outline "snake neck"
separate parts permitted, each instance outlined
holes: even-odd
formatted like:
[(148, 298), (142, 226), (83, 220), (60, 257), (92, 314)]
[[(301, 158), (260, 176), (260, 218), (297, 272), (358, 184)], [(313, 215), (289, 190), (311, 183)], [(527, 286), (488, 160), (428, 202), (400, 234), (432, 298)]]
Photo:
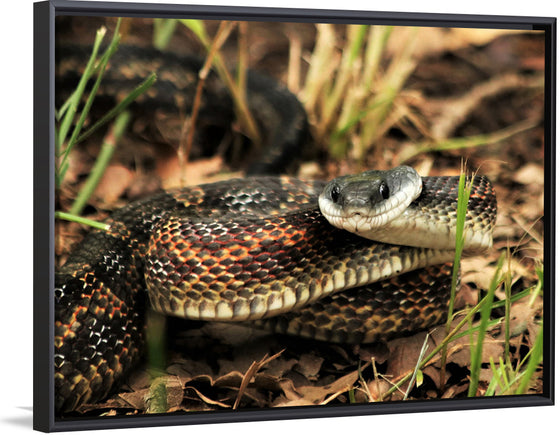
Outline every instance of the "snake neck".
[[(422, 177), (423, 188), (420, 195), (400, 216), (381, 226), (363, 231), (355, 231), (361, 236), (381, 242), (395, 244), (419, 247), (427, 247), (444, 250), (454, 250), (456, 242), (458, 181), (460, 177)], [(474, 255), (486, 252), (493, 244), (492, 232), (496, 221), (497, 213), (497, 203), (495, 194), (492, 184), (486, 176), (475, 176), (472, 181), (472, 187), (465, 216), (464, 237), (464, 252), (468, 255)]]

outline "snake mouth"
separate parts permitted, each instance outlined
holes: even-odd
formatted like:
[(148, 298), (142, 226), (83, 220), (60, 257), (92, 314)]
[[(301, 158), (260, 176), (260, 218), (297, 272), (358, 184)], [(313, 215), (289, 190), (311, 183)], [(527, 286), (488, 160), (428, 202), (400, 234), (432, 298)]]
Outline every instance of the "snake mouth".
[(403, 214), (412, 201), (418, 197), (422, 188), (422, 179), (413, 168), (402, 166), (388, 171), (368, 171), (358, 175), (347, 176), (338, 178), (328, 183), (319, 197), (319, 206), (323, 215), (333, 226), (367, 237), (371, 233), (385, 226)]
[(354, 212), (351, 217), (348, 221), (348, 227), (353, 229), (347, 229), (347, 231), (353, 232), (357, 234), (360, 234), (365, 232), (370, 231), (372, 226), (368, 217), (359, 212)]

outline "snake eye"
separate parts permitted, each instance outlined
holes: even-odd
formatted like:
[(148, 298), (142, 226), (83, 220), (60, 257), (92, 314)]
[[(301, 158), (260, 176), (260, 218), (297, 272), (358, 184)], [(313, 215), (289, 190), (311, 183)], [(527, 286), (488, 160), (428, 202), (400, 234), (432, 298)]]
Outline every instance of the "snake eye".
[(338, 200), (340, 195), (340, 186), (336, 184), (332, 187), (332, 188), (330, 193), (331, 199), (335, 204)]
[(383, 181), (380, 185), (379, 188), (379, 192), (382, 198), (386, 200), (387, 199), (389, 198), (390, 194), (388, 185)]

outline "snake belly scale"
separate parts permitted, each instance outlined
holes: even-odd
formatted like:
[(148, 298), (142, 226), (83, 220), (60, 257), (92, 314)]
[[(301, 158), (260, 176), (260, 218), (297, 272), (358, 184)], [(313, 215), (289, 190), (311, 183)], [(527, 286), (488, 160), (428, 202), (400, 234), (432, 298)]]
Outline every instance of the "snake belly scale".
[[(430, 326), (441, 321), (446, 311), (451, 268), (444, 264), (453, 258), (453, 247), (415, 247), (377, 242), (332, 226), (318, 209), (318, 197), (326, 188), (326, 183), (301, 181), (293, 178), (261, 176), (221, 182), (167, 192), (131, 204), (115, 212), (108, 221), (110, 231), (92, 231), (55, 274), (55, 406), (58, 412), (75, 410), (80, 404), (96, 402), (106, 396), (141, 358), (145, 311), (148, 303), (153, 309), (167, 314), (194, 319), (228, 321), (256, 321), (277, 331), (333, 341), (372, 341)], [(429, 177), (421, 179), (422, 193), (408, 207), (406, 213), (421, 210), (453, 226), (458, 177)], [(476, 176), (467, 214), (467, 226), (474, 234), (491, 233), (496, 211), (496, 200), (488, 178)], [(491, 236), (484, 236), (485, 241), (491, 243)], [(382, 186), (381, 197), (387, 196)]]

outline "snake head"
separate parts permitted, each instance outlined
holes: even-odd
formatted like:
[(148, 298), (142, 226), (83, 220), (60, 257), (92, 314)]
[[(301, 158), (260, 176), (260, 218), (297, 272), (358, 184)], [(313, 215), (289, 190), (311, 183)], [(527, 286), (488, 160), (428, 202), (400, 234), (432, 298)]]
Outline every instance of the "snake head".
[(413, 200), (417, 198), (422, 189), (422, 179), (413, 168), (406, 166), (400, 166), (387, 171), (371, 170), (355, 175), (350, 175), (337, 178), (328, 183), (319, 197), (319, 206), (323, 215), (333, 226), (367, 237), (367, 233), (385, 225), (393, 219), (401, 215)]

